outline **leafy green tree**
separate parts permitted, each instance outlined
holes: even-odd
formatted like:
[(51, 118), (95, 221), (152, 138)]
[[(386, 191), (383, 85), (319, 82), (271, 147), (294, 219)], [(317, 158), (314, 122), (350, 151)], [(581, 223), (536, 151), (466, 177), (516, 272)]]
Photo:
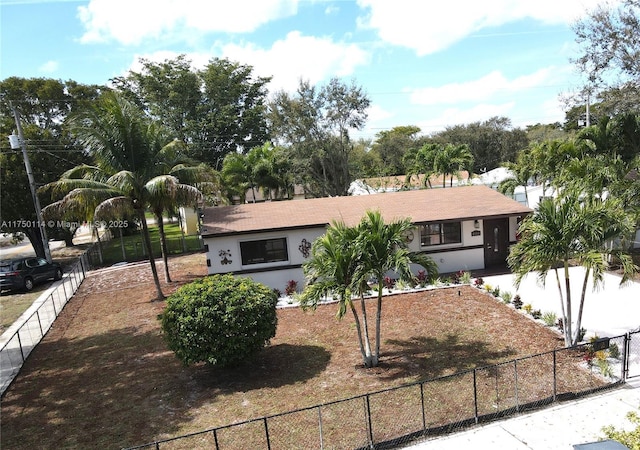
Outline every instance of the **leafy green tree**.
[[(307, 284), (301, 296), (301, 304), (305, 307), (315, 308), (321, 299), (328, 293), (333, 293), (338, 300), (338, 318), (344, 317), (348, 307), (352, 312), (355, 322), (360, 349), (365, 367), (375, 367), (379, 364), (383, 289), (385, 276), (392, 271), (402, 279), (413, 279), (411, 263), (419, 264), (427, 270), (431, 278), (437, 276), (437, 266), (430, 258), (409, 252), (404, 234), (415, 226), (407, 219), (385, 223), (380, 213), (369, 211), (357, 226), (349, 227), (341, 222), (333, 222), (325, 234), (313, 243), (311, 257), (303, 266), (307, 280)], [(363, 294), (369, 289), (368, 283), (371, 279), (375, 280), (378, 290), (375, 327), (375, 345), (372, 350), (369, 331), (369, 321)], [(360, 298), (361, 318), (353, 302), (353, 296)]]
[(272, 132), (276, 140), (288, 148), (292, 163), (296, 183), (304, 185), (307, 194), (315, 197), (338, 196), (347, 195), (352, 178), (350, 161), (353, 147), (348, 130), (359, 130), (364, 126), (370, 101), (362, 89), (354, 84), (346, 85), (335, 77), (325, 85), (318, 88), (305, 81), (301, 81), (295, 96), (283, 91), (276, 92), (269, 106), (269, 119)]
[(605, 107), (610, 113), (637, 112), (640, 101), (640, 39), (638, 31), (640, 27), (640, 2), (636, 0), (623, 0), (617, 4), (603, 3), (592, 10), (582, 19), (576, 22), (573, 28), (580, 48), (578, 57), (573, 60), (580, 72), (586, 75), (583, 92), (598, 92)]
[(189, 156), (198, 161), (207, 163), (216, 170), (220, 170), (226, 154), (238, 151), (245, 152), (250, 148), (263, 144), (269, 138), (266, 123), (266, 102), (268, 78), (254, 76), (253, 67), (224, 59), (214, 58), (201, 70), (192, 69), (190, 62), (183, 54), (175, 58), (158, 63), (142, 59), (142, 70), (138, 72), (131, 71), (127, 76), (114, 79), (114, 85), (127, 96), (170, 130), (175, 137), (189, 144)]
[(429, 142), (444, 144), (467, 144), (474, 158), (472, 173), (480, 173), (491, 170), (497, 167), (503, 162), (509, 161), (514, 162), (518, 151), (528, 146), (527, 134), (521, 129), (512, 127), (510, 119), (503, 117), (494, 117), (482, 122), (475, 122), (470, 124), (451, 126), (440, 132), (436, 133), (430, 137)]
[(431, 187), (431, 177), (436, 174), (438, 169), (435, 167), (438, 163), (436, 160), (437, 156), (441, 149), (441, 145), (432, 143), (428, 143), (417, 149), (410, 149), (405, 155), (403, 159), (406, 170), (406, 184), (408, 184), (411, 177), (415, 175), (424, 175), (424, 187)]
[[(75, 146), (66, 126), (66, 122), (69, 115), (97, 97), (102, 88), (94, 86), (43, 78), (28, 78), (10, 77), (0, 81), (0, 133), (3, 138), (0, 143), (0, 212), (1, 233), (24, 233), (29, 239), (37, 255), (41, 257), (46, 256), (38, 227), (30, 226), (36, 223), (36, 214), (21, 150), (12, 150), (9, 146), (7, 136), (13, 133), (16, 127), (11, 105), (19, 112), (28, 153), (35, 181), (40, 186), (56, 179), (65, 171), (88, 160), (87, 156)], [(47, 228), (48, 237), (60, 237), (71, 247), (74, 228)], [(40, 203), (45, 204), (49, 199), (40, 195)], [(79, 218), (70, 217), (70, 222), (76, 222)]]
[[(528, 125), (525, 130), (528, 141), (533, 143), (556, 139), (564, 139), (569, 137), (569, 133), (565, 126), (558, 122), (550, 124), (542, 124)], [(568, 112), (566, 115), (567, 121), (571, 121), (576, 123), (574, 130), (577, 126), (578, 115), (569, 120)]]
[(240, 363), (260, 351), (276, 335), (277, 321), (276, 307), (278, 299), (273, 290), (248, 278), (237, 278), (231, 275), (213, 275), (188, 284), (179, 289), (167, 299), (166, 307), (160, 317), (163, 333), (169, 347), (185, 365), (201, 362), (222, 367)]
[[(549, 271), (554, 271), (561, 300), (565, 342), (566, 346), (577, 345), (589, 277), (592, 276), (594, 289), (603, 283), (603, 275), (609, 268), (610, 261), (614, 261), (622, 267), (621, 285), (625, 283), (636, 273), (638, 268), (634, 265), (630, 256), (617, 246), (631, 235), (634, 230), (632, 222), (617, 200), (584, 199), (581, 192), (567, 191), (561, 197), (543, 199), (534, 213), (523, 221), (520, 228), (520, 239), (511, 249), (508, 259), (509, 266), (516, 275), (517, 285), (528, 272), (537, 272), (539, 279), (544, 282)], [(573, 293), (571, 289), (569, 267), (576, 263), (586, 268), (579, 300), (579, 312), (574, 324), (572, 313)], [(559, 271), (563, 271), (564, 285), (563, 289)]]
[(398, 126), (389, 130), (385, 130), (377, 133), (376, 138), (370, 151), (379, 157), (381, 163), (380, 167), (382, 172), (375, 174), (379, 176), (400, 175), (406, 174), (406, 169), (403, 159), (408, 150), (419, 147), (419, 138), (420, 128), (416, 126)]
[(416, 150), (411, 150), (405, 155), (404, 162), (407, 169), (407, 180), (413, 175), (424, 175), (424, 182), (431, 187), (430, 182), (431, 176), (435, 176), (442, 175), (443, 182), (442, 187), (446, 187), (447, 176), (450, 176), (450, 186), (453, 186), (453, 176), (459, 177), (459, 172), (463, 170), (470, 170), (473, 165), (473, 156), (466, 144), (448, 144), (444, 145), (440, 144), (428, 143)]

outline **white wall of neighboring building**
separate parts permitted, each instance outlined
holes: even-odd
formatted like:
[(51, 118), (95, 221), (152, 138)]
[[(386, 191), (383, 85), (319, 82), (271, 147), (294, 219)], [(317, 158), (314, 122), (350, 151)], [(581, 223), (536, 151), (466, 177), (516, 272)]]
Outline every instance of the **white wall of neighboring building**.
[(195, 235), (199, 233), (198, 224), (198, 216), (197, 212), (194, 208), (190, 207), (180, 207), (179, 212), (181, 220), (182, 225), (182, 229), (185, 235)]

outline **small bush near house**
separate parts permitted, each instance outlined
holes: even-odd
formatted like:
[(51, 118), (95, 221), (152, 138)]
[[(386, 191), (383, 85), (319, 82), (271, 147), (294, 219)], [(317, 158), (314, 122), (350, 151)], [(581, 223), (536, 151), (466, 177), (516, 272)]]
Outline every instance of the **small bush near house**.
[(483, 278), (479, 277), (474, 280), (474, 286), (479, 287), (481, 287), (484, 283), (484, 282)]
[(418, 283), (420, 287), (425, 287), (427, 283), (428, 279), (428, 276), (426, 271), (421, 269), (422, 270), (419, 270), (416, 276)]
[(166, 308), (160, 316), (162, 329), (169, 347), (185, 365), (202, 362), (214, 365), (225, 366), (236, 364), (255, 354), (266, 345), (276, 332), (277, 322), (276, 307), (278, 299), (273, 290), (248, 278), (236, 278), (231, 275), (212, 275), (183, 286), (168, 298)]
[(548, 311), (543, 313), (542, 318), (546, 326), (551, 327), (557, 324), (557, 316), (555, 312), (551, 311)]
[(516, 295), (513, 299), (512, 304), (514, 305), (515, 309), (521, 309), (523, 304), (520, 295)]
[(285, 293), (287, 296), (291, 296), (297, 292), (297, 281), (293, 280), (289, 280), (285, 288)]
[(506, 304), (507, 304), (511, 303), (512, 299), (512, 293), (508, 291), (504, 291), (506, 292), (502, 292), (501, 295), (502, 301)]
[(539, 310), (533, 310), (531, 311), (531, 315), (533, 318), (534, 319), (541, 319), (542, 315), (542, 314), (541, 310), (537, 309)]
[(531, 314), (533, 308), (531, 304), (525, 304), (522, 308), (527, 314)]

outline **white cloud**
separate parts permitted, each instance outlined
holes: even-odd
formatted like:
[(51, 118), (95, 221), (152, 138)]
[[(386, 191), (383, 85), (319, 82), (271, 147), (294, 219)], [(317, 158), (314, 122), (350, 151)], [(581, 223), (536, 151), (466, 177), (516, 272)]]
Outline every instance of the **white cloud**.
[(301, 78), (315, 84), (331, 76), (344, 77), (352, 76), (356, 68), (369, 62), (370, 54), (354, 44), (337, 43), (329, 38), (322, 38), (302, 35), (298, 30), (288, 33), (285, 39), (274, 42), (270, 48), (262, 48), (250, 43), (242, 45), (234, 44), (228, 44), (221, 47), (221, 52), (224, 56), (253, 66), (256, 73), (262, 76), (273, 76), (270, 87), (271, 91), (282, 89), (289, 91), (295, 90)]
[[(285, 39), (274, 42), (270, 48), (262, 48), (252, 43), (241, 44), (217, 44), (211, 53), (191, 52), (185, 54), (187, 59), (191, 61), (194, 68), (204, 68), (213, 57), (221, 57), (252, 66), (254, 70), (254, 75), (273, 78), (268, 89), (272, 92), (278, 90), (293, 91), (298, 87), (300, 78), (315, 84), (333, 76), (342, 77), (349, 77), (353, 75), (357, 67), (369, 63), (370, 55), (356, 45), (333, 42), (330, 38), (322, 38), (303, 36), (299, 31), (289, 32)], [(136, 54), (128, 70), (140, 71), (142, 67), (138, 60), (142, 58), (155, 62), (160, 62), (177, 57), (179, 53), (171, 51), (161, 51), (148, 54)]]
[(481, 78), (461, 83), (452, 83), (436, 87), (430, 87), (417, 89), (412, 92), (410, 98), (412, 103), (423, 105), (453, 104), (461, 102), (475, 102), (488, 100), (498, 95), (506, 95), (527, 90), (549, 83), (554, 69), (550, 67), (540, 69), (531, 74), (518, 77), (510, 81), (499, 71), (493, 71)]
[(49, 60), (43, 64), (38, 68), (39, 72), (44, 73), (51, 74), (56, 72), (59, 68), (59, 62), (51, 60)]
[(381, 39), (391, 44), (412, 49), (420, 56), (440, 51), (469, 35), (488, 27), (501, 25), (525, 18), (531, 18), (549, 24), (569, 24), (604, 0), (538, 0), (537, 2), (517, 0), (507, 0), (448, 2), (433, 2), (409, 0), (357, 0), (358, 5), (367, 11), (365, 16), (359, 18), (359, 23), (362, 27), (376, 29)]
[(208, 32), (244, 33), (253, 31), (267, 22), (296, 14), (298, 0), (240, 0), (224, 1), (192, 0), (90, 0), (88, 5), (78, 7), (78, 15), (86, 30), (81, 42), (98, 42), (114, 40), (126, 45), (138, 44), (148, 38), (169, 38), (181, 40), (192, 40), (194, 36)]

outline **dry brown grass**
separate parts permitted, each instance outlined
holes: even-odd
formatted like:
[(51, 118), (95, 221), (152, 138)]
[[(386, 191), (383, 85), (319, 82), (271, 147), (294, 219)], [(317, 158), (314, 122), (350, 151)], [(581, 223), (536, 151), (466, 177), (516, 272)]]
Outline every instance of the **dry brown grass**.
[[(362, 367), (352, 317), (335, 320), (336, 305), (325, 305), (310, 313), (294, 308), (280, 310), (277, 335), (255, 360), (229, 370), (202, 366), (183, 367), (164, 343), (157, 318), (165, 303), (150, 301), (155, 295), (147, 264), (91, 273), (32, 355), (2, 400), (2, 448), (119, 448), (362, 394), (419, 380), (429, 379), (561, 347), (560, 336), (472, 287), (452, 288), (392, 296), (384, 298), (381, 365), (370, 370)], [(206, 273), (204, 254), (171, 258), (171, 269), (175, 282), (164, 287), (166, 293)], [(444, 386), (438, 390), (443, 410), (461, 400), (454, 386)], [(389, 409), (391, 416), (399, 410)]]

